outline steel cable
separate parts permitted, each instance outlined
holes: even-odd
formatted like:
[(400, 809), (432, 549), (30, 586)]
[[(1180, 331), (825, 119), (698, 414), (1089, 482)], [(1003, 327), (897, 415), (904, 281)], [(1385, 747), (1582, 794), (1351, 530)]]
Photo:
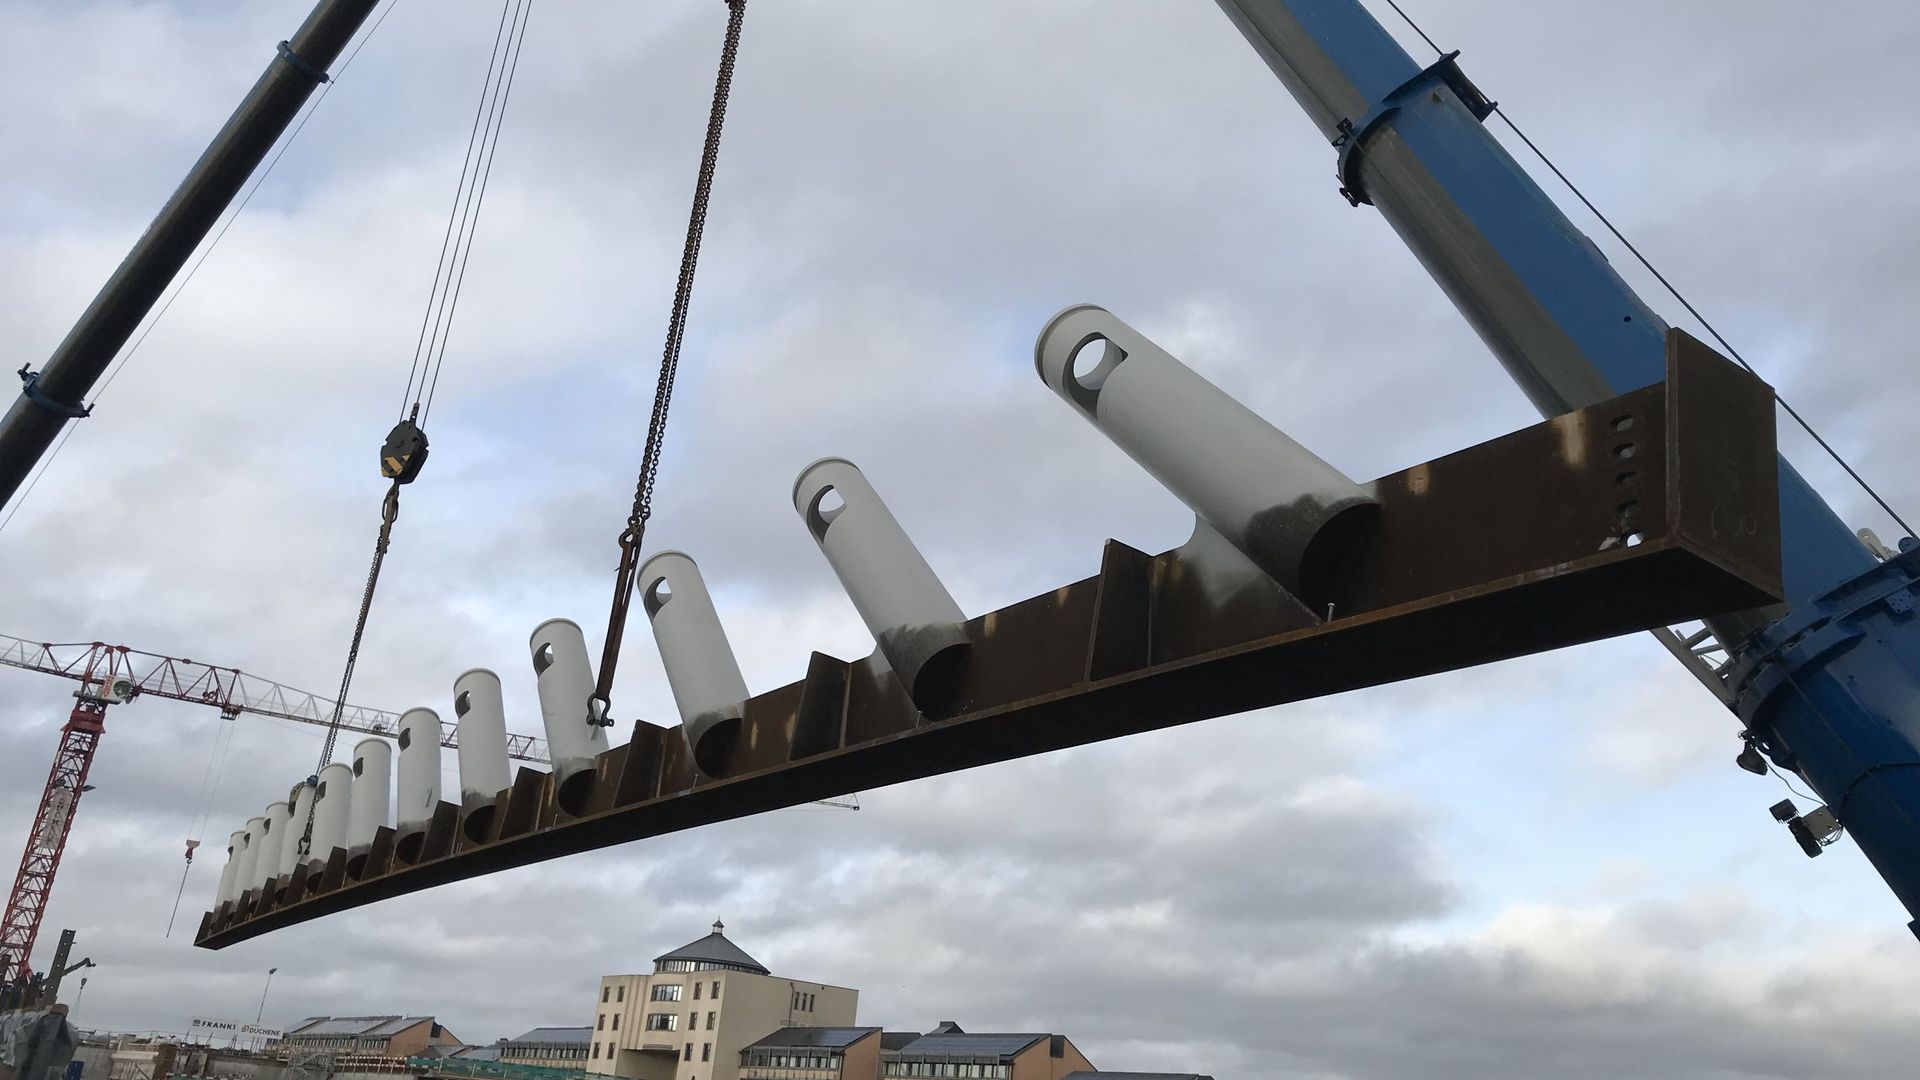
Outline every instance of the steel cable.
[[(1707, 332), (1742, 368), (1759, 378), (1759, 373), (1720, 332), (1625, 235), (1518, 125), (1496, 103), (1493, 112), (1634, 258)], [(1920, 536), (1870, 483), (1775, 389), (1773, 399), (1817, 445), (1911, 538)], [(1445, 55), (1433, 38), (1394, 0), (1387, 0), (1388, 5), (1437, 54)]]

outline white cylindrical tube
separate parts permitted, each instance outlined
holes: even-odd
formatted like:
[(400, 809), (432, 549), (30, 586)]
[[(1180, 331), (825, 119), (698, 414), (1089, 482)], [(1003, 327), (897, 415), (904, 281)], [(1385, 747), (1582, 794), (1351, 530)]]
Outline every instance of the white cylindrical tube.
[(464, 832), (475, 843), (485, 839), (492, 824), (497, 794), (511, 784), (503, 700), (500, 680), (493, 671), (475, 668), (459, 676), (453, 684), (458, 746), (457, 753)]
[(1081, 304), (1054, 315), (1036, 340), (1035, 363), (1041, 379), (1211, 527), (1287, 590), (1318, 612), (1378, 504), (1371, 494), (1103, 308)]
[(389, 824), (391, 791), (392, 747), (383, 739), (371, 736), (355, 745), (352, 767), (354, 778), (351, 792), (347, 843), (349, 859), (349, 872), (358, 873), (362, 867), (378, 829)]
[(260, 852), (254, 866), (253, 878), (250, 887), (261, 888), (276, 878), (278, 874), (281, 845), (290, 819), (290, 804), (284, 800), (268, 804), (264, 814), (264, 823), (258, 841)]
[(569, 813), (580, 813), (592, 786), (597, 756), (609, 748), (606, 728), (591, 721), (588, 704), (594, 690), (593, 675), (583, 633), (578, 625), (568, 619), (552, 619), (539, 625), (530, 637), (530, 650), (555, 779), (557, 800)]
[(793, 490), (793, 503), (880, 647), (882, 653), (921, 711), (933, 717), (951, 712), (968, 649), (964, 614), (859, 469), (846, 459), (829, 457), (816, 461), (800, 473)]
[[(399, 753), (396, 807), (396, 829), (404, 840), (414, 840), (424, 834), (440, 801), (441, 761), (441, 725), (437, 712), (427, 708), (413, 708), (400, 716), (398, 737)], [(403, 843), (404, 857), (410, 860), (414, 857), (418, 843)]]
[(279, 866), (275, 876), (291, 874), (300, 861), (300, 848), (313, 806), (314, 786), (303, 781), (292, 792), (292, 806), (288, 824), (281, 842)]
[(696, 562), (682, 552), (666, 551), (654, 555), (639, 570), (636, 580), (682, 721), (685, 738), (697, 766), (709, 776), (720, 776), (724, 758), (742, 724), (748, 690)]
[(239, 892), (235, 887), (235, 883), (247, 841), (247, 832), (244, 829), (231, 833), (227, 850), (228, 856), (220, 877), (215, 904), (216, 908), (237, 899)]
[(254, 880), (255, 871), (263, 844), (261, 839), (265, 830), (266, 817), (256, 816), (248, 820), (243, 831), (243, 844), (232, 887), (235, 899), (256, 888)]
[(319, 771), (313, 815), (313, 830), (308, 856), (311, 865), (317, 870), (324, 867), (335, 849), (348, 846), (348, 839), (354, 774), (352, 764), (334, 761)]

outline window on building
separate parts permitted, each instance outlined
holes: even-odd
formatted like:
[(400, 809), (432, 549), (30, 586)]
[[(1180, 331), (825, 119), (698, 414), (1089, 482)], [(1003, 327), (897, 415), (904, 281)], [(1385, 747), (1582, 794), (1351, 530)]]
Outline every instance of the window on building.
[(609, 1000), (609, 996), (611, 992), (610, 988), (606, 986), (603, 986), (602, 1003), (607, 1003)]
[(591, 1057), (596, 1060), (600, 1057), (600, 1052), (601, 1044), (597, 1042), (592, 1044), (592, 1052)]
[(706, 1025), (708, 1030), (713, 1030), (716, 1026), (717, 1012), (709, 1011), (706, 1018)]
[(597, 1017), (596, 1030), (605, 1030), (606, 1020), (606, 1014), (601, 1014)]
[(612, 1015), (610, 1030), (615, 1031), (619, 1031), (620, 1019), (620, 1015), (616, 1013)]
[(698, 1001), (701, 997), (701, 984), (698, 980), (693, 983), (693, 999)]
[(650, 996), (652, 1001), (677, 1001), (681, 1000), (683, 988), (681, 984), (653, 985)]
[(698, 1012), (689, 1012), (688, 1017), (688, 1030), (698, 1030)]
[(711, 1053), (712, 1043), (702, 1043), (702, 1049), (701, 1060), (704, 1062), (711, 1060)]
[(652, 1013), (647, 1016), (645, 1030), (656, 1031), (670, 1031), (677, 1030), (677, 1014), (671, 1013)]
[(693, 1044), (689, 1042), (684, 1045), (683, 1061), (692, 1061)]
[(719, 980), (713, 980), (711, 986), (711, 997), (717, 1000), (721, 993), (721, 984)]
[(624, 998), (625, 984), (621, 984), (616, 987), (616, 1002), (623, 1002)]

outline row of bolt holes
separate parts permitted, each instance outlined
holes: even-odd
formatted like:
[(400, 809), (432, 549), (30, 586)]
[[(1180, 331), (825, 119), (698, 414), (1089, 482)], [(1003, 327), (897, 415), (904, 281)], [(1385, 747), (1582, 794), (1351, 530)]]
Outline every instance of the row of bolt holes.
[[(1619, 534), (1618, 539), (1627, 547), (1637, 546), (1644, 542), (1646, 534), (1635, 526), (1640, 508), (1638, 499), (1628, 498), (1617, 505)], [(1612, 450), (1612, 457), (1623, 465), (1632, 460), (1637, 452), (1634, 442), (1628, 439), (1616, 444)], [(1636, 469), (1624, 468), (1615, 475), (1616, 486), (1631, 490), (1638, 483), (1639, 473)], [(1610, 427), (1615, 434), (1623, 435), (1634, 427), (1634, 416), (1623, 415), (1612, 419)]]

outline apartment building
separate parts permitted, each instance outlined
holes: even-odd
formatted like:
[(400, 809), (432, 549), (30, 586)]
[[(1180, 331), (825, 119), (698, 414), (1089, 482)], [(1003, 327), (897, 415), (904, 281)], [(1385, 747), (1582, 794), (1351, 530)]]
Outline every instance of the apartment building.
[(881, 1074), (884, 1080), (1064, 1080), (1071, 1074), (1096, 1072), (1094, 1067), (1064, 1035), (1041, 1033), (970, 1033), (948, 1020), (929, 1033), (910, 1039), (888, 1040), (898, 1047), (883, 1049)]
[(1215, 1080), (1211, 1076), (1192, 1073), (1106, 1072), (1089, 1071), (1071, 1073), (1063, 1080)]
[(794, 1027), (779, 1029), (751, 1043), (740, 1052), (740, 1080), (879, 1080), (882, 1042), (880, 1027)]
[(593, 1030), (586, 1026), (544, 1026), (535, 1028), (515, 1038), (502, 1040), (498, 1045), (498, 1060), (505, 1064), (578, 1069), (586, 1062)]
[(777, 1029), (796, 1027), (849, 1028), (856, 1021), (857, 990), (776, 975), (724, 935), (724, 924), (716, 920), (709, 935), (656, 957), (650, 973), (603, 976), (600, 981), (585, 1065), (588, 1073), (630, 1080), (741, 1080), (742, 1050)]
[(322, 1051), (345, 1055), (363, 1055), (401, 1059), (421, 1055), (429, 1046), (458, 1046), (461, 1041), (431, 1017), (385, 1015), (348, 1017), (309, 1017), (294, 1025), (283, 1037), (268, 1044), (269, 1052)]

